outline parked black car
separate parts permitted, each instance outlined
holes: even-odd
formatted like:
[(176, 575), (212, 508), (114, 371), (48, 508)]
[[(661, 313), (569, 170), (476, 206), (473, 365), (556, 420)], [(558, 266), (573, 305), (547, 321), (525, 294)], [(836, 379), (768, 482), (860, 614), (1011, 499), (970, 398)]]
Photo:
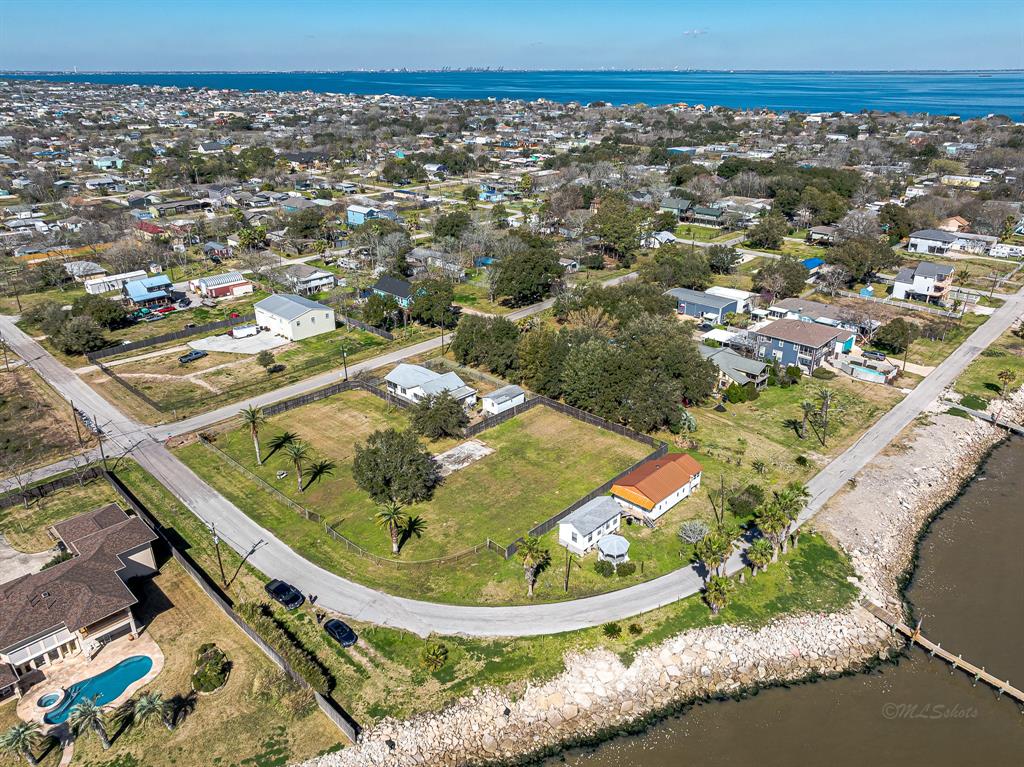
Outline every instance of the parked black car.
[(301, 592), (289, 584), (280, 580), (275, 579), (268, 582), (265, 586), (265, 590), (269, 596), (290, 611), (299, 607), (304, 603), (305, 599)]
[(179, 364), (186, 364), (203, 358), (209, 355), (206, 351), (198, 350), (193, 350), (179, 357)]
[(332, 619), (325, 622), (324, 627), (325, 632), (339, 643), (343, 647), (349, 647), (355, 644), (358, 638), (354, 630), (341, 620), (336, 619)]
[(871, 359), (880, 361), (884, 361), (887, 357), (884, 353), (877, 351), (872, 351), (868, 350), (862, 352), (862, 356), (866, 359)]

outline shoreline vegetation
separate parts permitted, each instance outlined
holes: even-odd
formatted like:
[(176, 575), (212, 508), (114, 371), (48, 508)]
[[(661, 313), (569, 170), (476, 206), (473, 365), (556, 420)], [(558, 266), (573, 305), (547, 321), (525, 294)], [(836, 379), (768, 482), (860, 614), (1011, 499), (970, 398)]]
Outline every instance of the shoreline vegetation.
[[(387, 719), (365, 732), (358, 746), (305, 762), (302, 767), (365, 767), (383, 765), (530, 764), (572, 746), (592, 745), (616, 736), (638, 732), (665, 717), (706, 699), (739, 699), (766, 687), (832, 678), (865, 670), (900, 656), (907, 646), (857, 603), (840, 611), (788, 615), (759, 628), (722, 624), (692, 629), (637, 652), (630, 663), (604, 648), (567, 654), (564, 672), (517, 695), (494, 686), (476, 690), (444, 709), (403, 720)], [(949, 414), (938, 402), (857, 475), (856, 482), (830, 502), (809, 526), (849, 557), (857, 576), (849, 577), (862, 595), (902, 615), (910, 613), (903, 593), (912, 573), (919, 545), (930, 524), (957, 498), (1006, 434), (987, 424)], [(1006, 402), (1008, 412), (1024, 413), (1024, 397), (1019, 391)]]

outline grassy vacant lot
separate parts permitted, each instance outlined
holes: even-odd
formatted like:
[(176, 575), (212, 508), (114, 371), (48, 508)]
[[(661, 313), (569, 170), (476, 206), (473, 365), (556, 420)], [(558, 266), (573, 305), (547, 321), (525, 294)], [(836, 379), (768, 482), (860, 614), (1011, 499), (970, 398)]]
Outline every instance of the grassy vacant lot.
[(827, 251), (824, 247), (812, 245), (790, 239), (785, 239), (781, 248), (773, 250), (762, 248), (755, 248), (747, 242), (743, 242), (743, 247), (780, 255), (790, 255), (801, 260), (814, 257), (823, 258)]
[[(488, 538), (505, 545), (648, 453), (649, 447), (538, 407), (477, 437), (496, 452), (446, 478), (430, 501), (407, 509), (426, 520), (424, 534), (405, 543), (402, 560), (422, 560), (453, 554), (482, 543)], [(337, 573), (399, 593), (455, 602), (489, 601), (494, 602), (522, 601), (525, 595), (520, 564), (486, 551), (451, 564), (412, 566), (400, 569), (375, 564), (358, 557), (327, 535), (322, 526), (301, 517), (295, 510), (199, 443), (179, 448), (179, 456), (222, 493), (304, 555)], [(347, 537), (378, 556), (390, 557), (390, 536), (375, 523), (376, 507), (350, 476), (354, 446), (372, 431), (390, 425), (402, 428), (407, 420), (403, 411), (388, 411), (386, 404), (365, 392), (351, 392), (273, 418), (262, 439), (286, 429), (298, 433), (317, 453), (338, 463), (334, 476), (300, 493), (296, 490), (293, 469), (282, 455), (271, 455), (263, 467), (256, 467), (249, 435), (239, 427), (217, 437), (217, 445), (282, 493), (317, 512)], [(539, 581), (538, 599), (562, 599), (625, 585), (601, 580), (587, 565), (585, 575), (573, 579), (573, 591), (563, 593), (561, 576), (553, 565)], [(663, 535), (672, 547), (672, 569), (679, 566), (673, 531)], [(429, 446), (437, 452), (456, 443), (449, 441)], [(290, 472), (282, 481), (275, 478), (277, 470)], [(556, 554), (554, 536), (548, 535), (549, 548)]]
[(757, 272), (766, 262), (766, 258), (758, 256), (737, 266), (731, 274), (723, 275), (713, 275), (713, 281), (715, 285), (750, 291), (753, 287), (753, 279)]
[(23, 365), (5, 373), (0, 367), (0, 473), (7, 475), (38, 465), (45, 464), (94, 445), (95, 440), (90, 432), (79, 424), (82, 441), (80, 446), (76, 424), (76, 417), (68, 404), (31, 369)]
[(494, 302), (489, 299), (489, 291), (482, 273), (472, 277), (469, 281), (455, 285), (455, 304), (470, 310), (491, 314), (505, 314), (512, 311), (512, 307), (500, 302)]
[(680, 223), (676, 228), (674, 232), (675, 236), (686, 241), (695, 240), (701, 242), (709, 242), (725, 240), (736, 237), (739, 233), (696, 224)]
[(116, 372), (161, 405), (159, 412), (98, 370), (87, 374), (84, 379), (102, 394), (117, 399), (123, 409), (147, 423), (157, 423), (183, 417), (291, 383), (325, 371), (342, 368), (342, 343), (346, 345), (347, 360), (351, 363), (432, 337), (437, 331), (416, 325), (396, 331), (394, 342), (360, 330), (346, 328), (280, 347), (272, 351), (276, 364), (284, 366), (283, 370), (270, 374), (257, 364), (254, 356), (227, 354), (213, 354), (201, 361), (184, 366), (177, 365), (177, 355), (146, 359), (116, 367)]
[(0, 510), (0, 530), (12, 546), (20, 551), (32, 553), (51, 549), (55, 542), (47, 534), (47, 528), (57, 522), (119, 500), (117, 496), (105, 480), (96, 479), (83, 484), (61, 489), (45, 497), (32, 501), (27, 509), (23, 504)]
[[(334, 696), (366, 727), (386, 716), (407, 716), (434, 709), (483, 685), (511, 685), (514, 690), (522, 690), (528, 680), (546, 679), (564, 670), (564, 653), (605, 646), (629, 662), (637, 651), (685, 630), (718, 623), (738, 623), (758, 627), (785, 613), (840, 610), (856, 596), (855, 588), (845, 579), (853, 572), (846, 559), (817, 536), (804, 535), (799, 546), (764, 573), (739, 586), (730, 605), (715, 619), (699, 599), (693, 597), (623, 622), (621, 636), (611, 640), (598, 628), (541, 637), (490, 640), (459, 637), (437, 637), (449, 650), (449, 662), (437, 672), (429, 672), (419, 664), (424, 640), (403, 631), (349, 621), (361, 636), (358, 645), (344, 651), (321, 633), (308, 607), (294, 613), (274, 612), (329, 670), (334, 678)], [(217, 573), (217, 562), (209, 533), (198, 520), (133, 463), (119, 475), (166, 526), (172, 526), (183, 547), (208, 573)], [(234, 600), (260, 599), (265, 576), (247, 566), (225, 592)], [(234, 552), (222, 549), (229, 575), (239, 563)], [(635, 622), (642, 631), (635, 637), (624, 629)]]
[(1008, 392), (1016, 391), (1024, 382), (1024, 340), (1007, 331), (970, 364), (957, 381), (954, 387), (957, 392), (987, 400), (998, 398), (1002, 392), (1002, 383), (997, 375), (1002, 371), (1008, 370), (1015, 374), (1015, 380), (1010, 383)]

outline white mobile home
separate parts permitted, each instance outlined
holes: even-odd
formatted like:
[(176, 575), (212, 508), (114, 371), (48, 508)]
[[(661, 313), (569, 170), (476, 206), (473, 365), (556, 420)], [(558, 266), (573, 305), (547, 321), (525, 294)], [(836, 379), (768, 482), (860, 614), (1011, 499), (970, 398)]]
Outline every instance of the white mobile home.
[(559, 522), (559, 544), (578, 555), (584, 554), (594, 547), (603, 538), (616, 532), (620, 528), (621, 508), (611, 496), (601, 496), (588, 502), (568, 515)]
[(145, 278), (147, 274), (143, 269), (131, 272), (112, 275), (107, 275), (91, 278), (84, 281), (84, 286), (87, 293), (95, 295), (119, 290), (128, 282)]

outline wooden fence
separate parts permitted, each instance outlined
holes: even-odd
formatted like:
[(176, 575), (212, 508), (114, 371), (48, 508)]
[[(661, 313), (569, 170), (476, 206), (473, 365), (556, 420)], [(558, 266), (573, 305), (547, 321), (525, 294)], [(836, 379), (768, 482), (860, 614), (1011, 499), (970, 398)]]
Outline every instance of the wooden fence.
[(102, 358), (159, 345), (171, 341), (178, 340), (245, 323), (255, 321), (255, 314), (246, 315), (205, 324), (168, 333), (115, 346), (107, 347), (86, 354), (87, 359), (92, 362)]
[(107, 376), (159, 413), (166, 413), (167, 409), (165, 405), (148, 396), (144, 391), (129, 382), (114, 371), (113, 368), (107, 366), (99, 359), (92, 360), (103, 374)]
[[(168, 550), (171, 556), (224, 614), (291, 679), (304, 688), (309, 689), (308, 683), (291, 667), (289, 663), (236, 613), (228, 599), (197, 563), (186, 553), (176, 548), (166, 530), (123, 483), (113, 474), (103, 471), (105, 477), (115, 491), (135, 514), (148, 523)], [(360, 726), (336, 701), (313, 690), (317, 705), (353, 744), (359, 739)]]

